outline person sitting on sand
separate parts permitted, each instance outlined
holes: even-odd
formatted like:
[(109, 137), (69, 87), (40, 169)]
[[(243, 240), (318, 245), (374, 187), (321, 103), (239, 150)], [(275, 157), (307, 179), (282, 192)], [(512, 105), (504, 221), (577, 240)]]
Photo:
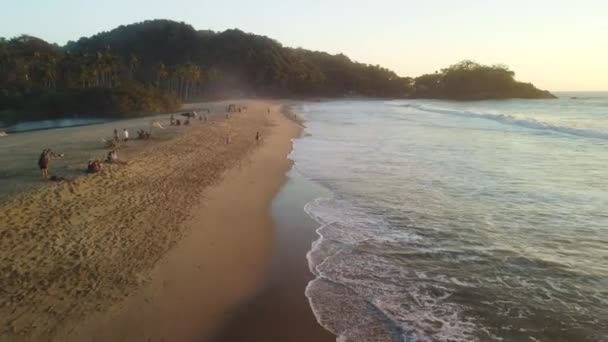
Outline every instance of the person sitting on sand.
[(88, 162), (87, 169), (87, 173), (97, 173), (103, 170), (103, 163), (99, 160), (89, 160)]
[(106, 162), (111, 163), (112, 163), (118, 160), (118, 158), (116, 150), (111, 150), (110, 152), (109, 150), (107, 157)]
[(91, 160), (89, 160), (87, 164), (87, 168), (86, 172), (89, 173), (95, 173), (97, 172), (95, 162)]
[(112, 150), (110, 151), (109, 151), (105, 162), (109, 164), (121, 164), (123, 165), (128, 163), (125, 161), (119, 160), (116, 150)]

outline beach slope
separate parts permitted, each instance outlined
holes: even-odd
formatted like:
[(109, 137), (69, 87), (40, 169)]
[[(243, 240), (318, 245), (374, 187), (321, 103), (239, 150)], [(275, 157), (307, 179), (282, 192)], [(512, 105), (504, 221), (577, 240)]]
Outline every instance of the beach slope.
[[(258, 101), (247, 103), (248, 111), (224, 119), (198, 124), (174, 139), (152, 144), (133, 156), (128, 165), (91, 176), (81, 177), (70, 183), (53, 185), (14, 196), (0, 205), (0, 267), (3, 272), (0, 281), (0, 314), (4, 323), (0, 341), (54, 340), (59, 341), (177, 341), (198, 340), (211, 333), (231, 307), (252, 295), (264, 280), (271, 256), (272, 226), (269, 210), (270, 202), (282, 183), (290, 164), (286, 157), (291, 148), (291, 138), (297, 136), (299, 127), (281, 115), (278, 104)], [(259, 147), (255, 140), (256, 132), (261, 132)]]

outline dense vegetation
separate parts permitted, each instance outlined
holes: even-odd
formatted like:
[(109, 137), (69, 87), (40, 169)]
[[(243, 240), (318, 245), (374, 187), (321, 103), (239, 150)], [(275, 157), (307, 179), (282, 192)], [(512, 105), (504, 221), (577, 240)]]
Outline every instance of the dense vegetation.
[(551, 93), (536, 88), (530, 83), (517, 82), (514, 78), (514, 73), (505, 66), (500, 65), (488, 66), (465, 60), (433, 74), (426, 74), (414, 79), (412, 96), (423, 98), (439, 98), (459, 100), (471, 100), (517, 98), (556, 98)]
[(0, 122), (71, 115), (131, 115), (143, 112), (162, 112), (176, 109), (181, 101), (232, 96), (315, 96), (432, 97), (468, 99), (518, 97), (535, 98), (551, 95), (535, 88), (531, 85), (514, 81), (512, 72), (503, 67), (488, 67), (469, 62), (463, 62), (437, 73), (416, 78), (400, 77), (390, 70), (377, 66), (358, 63), (341, 54), (333, 55), (322, 52), (288, 48), (269, 38), (233, 30), (217, 33), (209, 31), (198, 31), (189, 25), (166, 20), (155, 20), (119, 27), (60, 47), (31, 36), (22, 36), (7, 40), (0, 37)]

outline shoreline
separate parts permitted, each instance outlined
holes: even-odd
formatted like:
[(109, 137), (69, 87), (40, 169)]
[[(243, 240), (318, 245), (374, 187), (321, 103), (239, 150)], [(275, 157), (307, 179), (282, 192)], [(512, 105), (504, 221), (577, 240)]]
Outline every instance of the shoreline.
[(193, 209), (193, 217), (186, 224), (189, 234), (164, 256), (151, 273), (149, 283), (126, 301), (109, 312), (93, 318), (76, 332), (56, 339), (58, 341), (131, 341), (135, 340), (156, 341), (196, 341), (209, 338), (224, 321), (229, 310), (254, 294), (265, 280), (270, 261), (273, 228), (269, 210), (272, 199), (285, 181), (285, 174), (292, 164), (286, 157), (291, 149), (291, 139), (300, 129), (281, 116), (275, 108), (272, 115), (273, 130), (262, 144), (240, 165), (228, 171), (223, 180), (205, 192), (204, 197)]
[(216, 342), (237, 342), (254, 341), (335, 342), (337, 337), (321, 326), (317, 320), (305, 292), (307, 285), (316, 277), (310, 272), (307, 256), (313, 242), (319, 238), (317, 233), (318, 223), (308, 216), (304, 209), (305, 204), (318, 197), (326, 194), (327, 190), (304, 178), (293, 167), (287, 175), (287, 181), (273, 200), (272, 211), (275, 226), (272, 261), (267, 279), (256, 294), (236, 307), (222, 326), (221, 331), (209, 341)]
[[(211, 335), (232, 308), (253, 295), (264, 281), (270, 267), (273, 229), (269, 212), (271, 201), (284, 182), (291, 163), (286, 157), (291, 149), (291, 139), (298, 135), (300, 128), (282, 115), (276, 102), (248, 101), (249, 112), (199, 128), (195, 126), (176, 138), (154, 144), (137, 153), (124, 169), (76, 179), (73, 183), (48, 187), (11, 198), (0, 204), (8, 215), (0, 217), (1, 226), (19, 228), (15, 231), (0, 230), (3, 237), (1, 267), (12, 267), (12, 276), (2, 279), (3, 289), (0, 311), (6, 322), (0, 336), (0, 341), (27, 341), (34, 340), (65, 341), (196, 340)], [(111, 191), (99, 193), (96, 202), (86, 202), (87, 194), (109, 186)], [(60, 220), (51, 219), (42, 231), (37, 220), (50, 215)], [(60, 265), (64, 270), (58, 279), (46, 274)], [(254, 136), (257, 129), (262, 133), (262, 143), (255, 149)], [(222, 131), (232, 135), (231, 144), (225, 144)], [(40, 244), (47, 245), (45, 252), (36, 251)], [(269, 106), (274, 108), (271, 115), (263, 114)], [(161, 158), (166, 164), (156, 165), (155, 158)], [(6, 298), (13, 291), (19, 296)]]

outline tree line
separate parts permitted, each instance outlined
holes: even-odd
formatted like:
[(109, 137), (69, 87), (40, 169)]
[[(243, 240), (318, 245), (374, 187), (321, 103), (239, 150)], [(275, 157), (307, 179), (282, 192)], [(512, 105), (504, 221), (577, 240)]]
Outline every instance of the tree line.
[(239, 30), (227, 30), (223, 32), (197, 31), (190, 25), (167, 20), (153, 20), (120, 27), (59, 46), (25, 35), (9, 39), (0, 38), (0, 121), (12, 121), (36, 118), (62, 117), (68, 115), (132, 115), (137, 113), (170, 111), (178, 108), (180, 102), (232, 96), (316, 96), (329, 97), (352, 96), (391, 97), (434, 97), (459, 99), (517, 97), (541, 97), (547, 95), (531, 85), (515, 82), (512, 71), (500, 66), (489, 67), (466, 61), (435, 73), (414, 78), (398, 76), (395, 72), (377, 65), (369, 65), (353, 61), (343, 54), (333, 55), (327, 53), (286, 47), (268, 37), (245, 33)]
[(413, 83), (412, 96), (420, 98), (438, 98), (458, 100), (472, 100), (518, 98), (556, 98), (550, 92), (537, 89), (530, 83), (517, 82), (514, 78), (515, 73), (503, 65), (482, 65), (469, 60), (465, 60), (446, 68), (442, 69), (436, 73), (423, 75), (414, 79)]

